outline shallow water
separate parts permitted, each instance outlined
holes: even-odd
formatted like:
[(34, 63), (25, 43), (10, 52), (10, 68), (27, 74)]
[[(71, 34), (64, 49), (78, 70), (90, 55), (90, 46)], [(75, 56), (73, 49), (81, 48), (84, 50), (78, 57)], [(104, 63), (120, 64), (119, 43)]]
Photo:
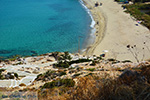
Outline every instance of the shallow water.
[(90, 31), (91, 18), (85, 10), (81, 5), (78, 0), (0, 0), (0, 56), (4, 56), (6, 57), (11, 56), (16, 54), (25, 56), (35, 54), (42, 54), (50, 52), (58, 51), (61, 52), (68, 51), (72, 53), (77, 52), (78, 48), (78, 37), (81, 36), (80, 41), (81, 49), (85, 49), (85, 42), (91, 32)]

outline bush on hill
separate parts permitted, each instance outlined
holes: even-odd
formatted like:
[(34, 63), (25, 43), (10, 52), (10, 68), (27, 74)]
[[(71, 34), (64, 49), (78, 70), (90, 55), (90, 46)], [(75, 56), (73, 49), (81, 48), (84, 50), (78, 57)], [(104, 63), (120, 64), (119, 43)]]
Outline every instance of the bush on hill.
[(61, 79), (59, 80), (58, 80), (46, 83), (42, 86), (42, 89), (47, 88), (51, 88), (63, 86), (66, 87), (72, 87), (76, 84), (75, 83), (72, 79)]
[(16, 73), (14, 73), (14, 75), (17, 79), (18, 78), (18, 74)]
[(66, 61), (62, 62), (64, 61), (61, 61), (56, 64), (54, 64), (54, 68), (55, 67), (68, 68), (70, 65), (76, 63), (77, 64), (78, 63), (89, 62), (93, 60), (85, 59), (77, 59), (79, 60)]
[[(125, 75), (127, 77), (122, 78), (121, 80), (119, 79), (105, 78), (103, 79), (99, 77), (100, 78), (94, 78), (96, 77), (92, 76), (83, 77), (79, 79), (79, 84), (78, 82), (77, 87), (73, 88), (71, 93), (70, 93), (66, 96), (67, 100), (102, 100), (141, 100), (143, 99), (148, 100), (148, 98), (150, 98), (149, 92), (150, 94), (150, 84), (148, 84), (144, 81), (139, 82), (138, 77), (139, 79), (139, 76), (135, 76), (137, 77), (131, 75), (131, 77), (129, 74), (129, 77)], [(136, 73), (133, 74), (136, 75)], [(126, 84), (127, 83), (129, 84)]]
[(64, 71), (58, 71), (60, 72), (54, 71), (48, 70), (48, 71), (42, 74), (39, 74), (35, 80), (38, 81), (42, 80), (43, 81), (47, 81), (57, 77), (57, 76), (61, 76), (66, 75), (66, 72)]
[[(54, 99), (56, 99), (55, 97), (57, 96), (58, 97), (57, 99), (64, 100), (149, 100), (150, 96), (150, 66), (149, 64), (145, 65), (146, 64), (141, 64), (140, 67), (137, 67), (141, 70), (134, 70), (137, 69), (137, 68), (133, 68), (130, 70), (125, 70), (122, 74), (117, 77), (111, 77), (109, 74), (105, 73), (105, 75), (103, 77), (93, 73), (94, 74), (89, 74), (84, 77), (81, 77), (77, 79), (77, 83), (76, 86), (74, 86), (75, 82), (71, 79), (67, 80), (63, 79), (58, 80), (47, 83), (41, 88), (46, 90), (42, 92), (44, 95), (44, 92), (47, 97), (52, 97), (51, 100)], [(53, 92), (54, 94), (55, 96), (53, 97), (48, 93), (52, 93)], [(80, 74), (75, 74), (75, 76), (78, 76)], [(62, 92), (63, 90), (63, 95), (61, 92), (60, 94), (60, 90)], [(67, 87), (68, 88), (63, 88), (63, 87)], [(39, 94), (41, 93), (40, 91)], [(56, 94), (57, 91), (57, 95)]]
[(35, 80), (37, 81), (41, 80), (46, 81), (46, 79), (49, 80), (55, 78), (57, 76), (55, 71), (48, 70), (46, 73), (40, 74), (39, 74)]
[(96, 69), (94, 68), (90, 68), (86, 70), (93, 71)]
[[(150, 28), (150, 4), (135, 4), (131, 5), (125, 5), (123, 6), (127, 8), (126, 12), (131, 14), (133, 16), (138, 20), (142, 20), (142, 24), (146, 26), (149, 30)], [(142, 11), (143, 9), (144, 11), (145, 12)]]

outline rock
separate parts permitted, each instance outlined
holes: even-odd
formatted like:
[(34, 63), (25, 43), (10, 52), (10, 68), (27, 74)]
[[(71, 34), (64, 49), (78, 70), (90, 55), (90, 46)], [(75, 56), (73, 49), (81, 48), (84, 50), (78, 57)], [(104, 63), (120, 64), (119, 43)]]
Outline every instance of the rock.
[(31, 73), (30, 71), (26, 71), (24, 72)]
[(52, 62), (54, 60), (48, 59), (46, 60)]
[(35, 70), (31, 73), (38, 74), (40, 72), (36, 70)]
[(24, 69), (20, 68), (22, 69), (18, 69), (18, 71), (24, 71)]
[(48, 78), (45, 78), (45, 81), (48, 81)]
[(76, 52), (75, 56), (79, 56), (81, 54), (77, 53)]
[(38, 67), (35, 68), (38, 70), (40, 70), (40, 68)]
[(23, 83), (22, 83), (18, 85), (22, 87), (23, 86), (27, 86)]

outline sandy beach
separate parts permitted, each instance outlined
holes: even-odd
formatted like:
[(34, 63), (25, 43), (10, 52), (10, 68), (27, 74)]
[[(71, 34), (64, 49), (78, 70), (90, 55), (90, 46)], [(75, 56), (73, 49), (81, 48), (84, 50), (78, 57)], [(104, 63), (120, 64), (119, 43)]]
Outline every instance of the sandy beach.
[[(104, 53), (103, 51), (105, 50), (109, 51), (106, 53), (106, 59), (109, 58), (114, 58), (118, 60), (130, 60), (134, 62), (136, 62), (135, 56), (127, 49), (127, 45), (135, 46), (137, 46), (132, 49), (131, 49), (133, 53), (136, 53), (136, 56), (139, 61), (145, 60), (150, 58), (149, 56), (150, 52), (150, 48), (149, 50), (150, 44), (150, 31), (144, 26), (140, 24), (138, 24), (136, 20), (129, 14), (125, 13), (123, 8), (122, 7), (121, 8), (122, 4), (115, 3), (114, 0), (84, 0), (85, 4), (90, 10), (96, 23), (95, 27), (97, 31), (96, 30), (95, 36), (96, 34), (96, 39), (94, 44), (90, 46), (84, 54), (87, 55), (99, 55)], [(102, 3), (102, 6), (95, 7), (95, 2)], [(138, 25), (138, 26), (136, 25), (137, 23)]]

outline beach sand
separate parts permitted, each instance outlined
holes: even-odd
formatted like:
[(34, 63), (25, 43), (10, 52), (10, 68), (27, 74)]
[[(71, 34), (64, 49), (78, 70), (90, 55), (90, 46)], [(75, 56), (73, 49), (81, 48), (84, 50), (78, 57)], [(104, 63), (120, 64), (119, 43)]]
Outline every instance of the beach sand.
[[(136, 56), (138, 60), (140, 61), (145, 60), (150, 58), (149, 53), (150, 55), (150, 31), (144, 26), (140, 24), (138, 24), (136, 20), (129, 14), (125, 13), (123, 9), (121, 4), (119, 4), (113, 0), (84, 0), (85, 4), (90, 10), (96, 23), (99, 22), (99, 23), (95, 25), (96, 30), (97, 30), (95, 34), (96, 35), (96, 39), (94, 44), (88, 47), (87, 51), (84, 53), (82, 54), (89, 55), (99, 55), (105, 53), (102, 51), (107, 50), (108, 52), (104, 54), (106, 54), (105, 58), (107, 59), (110, 58), (114, 58), (118, 60), (130, 60), (134, 62), (138, 61), (135, 58), (135, 57)], [(131, 48), (132, 52), (131, 52), (127, 49), (127, 45), (132, 45), (130, 46), (136, 45), (136, 47), (132, 49)], [(102, 6), (94, 7), (96, 2), (102, 3)], [(132, 51), (134, 53), (137, 53), (133, 56)], [(138, 25), (138, 26), (136, 25), (137, 23)], [(145, 41), (145, 45), (144, 43)]]

